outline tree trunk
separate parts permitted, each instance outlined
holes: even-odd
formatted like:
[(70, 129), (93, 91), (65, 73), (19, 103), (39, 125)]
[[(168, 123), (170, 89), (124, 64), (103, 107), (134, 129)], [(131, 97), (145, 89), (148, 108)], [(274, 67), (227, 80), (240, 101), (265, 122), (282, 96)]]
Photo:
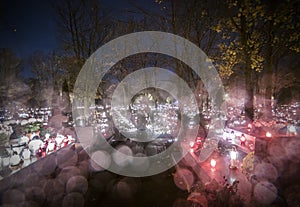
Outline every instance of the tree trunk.
[(248, 97), (246, 97), (244, 105), (245, 115), (247, 117), (252, 121), (254, 120), (254, 103), (253, 105), (254, 99), (254, 89), (253, 72), (251, 66), (251, 50), (248, 45), (247, 40), (248, 40), (247, 27), (247, 23), (246, 18), (242, 13), (240, 18), (241, 24), (240, 31), (241, 39), (241, 43), (243, 50), (243, 60), (244, 64), (245, 84), (245, 88), (248, 94)]
[(267, 34), (268, 34), (266, 47), (265, 62), (265, 73), (264, 80), (263, 84), (265, 88), (265, 95), (264, 93), (265, 101), (264, 105), (263, 120), (264, 118), (267, 122), (270, 119), (272, 119), (272, 102), (271, 104), (273, 92), (272, 89), (273, 89), (272, 72), (272, 61), (273, 63), (272, 57), (273, 51), (272, 40), (274, 37), (272, 36), (273, 24), (273, 20), (271, 20), (268, 22), (267, 29)]
[(252, 122), (254, 119), (254, 103), (253, 105), (254, 99), (254, 87), (252, 76), (253, 71), (252, 73), (251, 67), (248, 67), (247, 64), (249, 65), (249, 63), (246, 63), (245, 70), (245, 84), (246, 90), (248, 94), (248, 97), (246, 97), (245, 104), (244, 103), (245, 111), (245, 116), (249, 118)]

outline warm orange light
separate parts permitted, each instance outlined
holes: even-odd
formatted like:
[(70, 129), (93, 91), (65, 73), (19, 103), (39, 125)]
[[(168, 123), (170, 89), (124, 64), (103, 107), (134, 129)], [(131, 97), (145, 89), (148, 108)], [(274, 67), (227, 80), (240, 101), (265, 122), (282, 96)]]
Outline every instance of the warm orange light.
[(211, 159), (210, 164), (212, 168), (215, 168), (216, 164), (216, 160), (215, 159)]

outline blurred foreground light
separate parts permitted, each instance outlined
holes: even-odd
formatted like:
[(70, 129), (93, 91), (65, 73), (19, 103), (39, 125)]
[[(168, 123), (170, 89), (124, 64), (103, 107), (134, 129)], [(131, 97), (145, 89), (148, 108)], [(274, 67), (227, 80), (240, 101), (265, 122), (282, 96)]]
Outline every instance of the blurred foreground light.
[(193, 142), (195, 141), (190, 141), (189, 145), (190, 145), (191, 148), (193, 148), (195, 143)]
[(105, 151), (99, 151), (101, 150), (94, 152), (91, 157), (91, 163), (90, 163), (93, 170), (98, 171), (102, 171), (108, 169), (111, 164), (111, 157), (109, 153)]
[(216, 160), (215, 159), (211, 159), (210, 164), (212, 168), (215, 168), (216, 164)]
[(271, 138), (272, 136), (273, 135), (269, 132), (266, 132), (266, 137)]
[(230, 166), (229, 164), (230, 169), (236, 169), (237, 167), (237, 153), (238, 153), (235, 147), (230, 151)]
[(236, 160), (237, 158), (237, 151), (233, 150), (230, 152), (230, 156), (231, 160)]

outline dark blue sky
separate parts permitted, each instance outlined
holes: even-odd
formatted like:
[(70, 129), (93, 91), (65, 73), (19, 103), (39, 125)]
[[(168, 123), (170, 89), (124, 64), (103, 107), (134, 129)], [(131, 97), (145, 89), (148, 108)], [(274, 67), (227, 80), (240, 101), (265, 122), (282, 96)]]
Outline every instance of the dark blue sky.
[[(36, 51), (43, 51), (46, 53), (54, 50), (59, 49), (58, 33), (56, 31), (56, 27), (54, 19), (54, 12), (48, 0), (2, 0), (0, 6), (0, 32), (1, 36), (0, 41), (0, 48), (10, 48), (20, 57), (24, 60), (25, 77), (29, 75), (28, 71), (30, 71), (29, 67), (26, 61), (29, 56)], [(131, 7), (127, 0), (106, 0), (102, 1), (106, 7), (113, 10), (113, 13), (117, 15), (120, 11)], [(146, 6), (143, 2), (147, 2), (148, 6), (147, 7), (155, 5), (155, 0), (150, 0), (146, 1), (138, 0), (140, 5)]]
[(4, 14), (2, 18), (1, 27), (1, 31), (0, 48), (10, 48), (16, 52), (20, 57), (24, 58), (26, 57), (36, 50), (47, 51), (55, 49), (58, 47), (57, 35), (55, 31), (55, 23), (53, 17), (53, 13), (50, 5), (48, 1), (30, 0), (5, 0), (2, 4), (2, 9)]
[(1, 24), (0, 31), (1, 35), (0, 44), (0, 48), (8, 48), (15, 52), (20, 57), (23, 59), (23, 70), (21, 74), (25, 77), (31, 76), (30, 69), (28, 62), (28, 58), (33, 52), (38, 51), (48, 52), (56, 49), (59, 47), (56, 29), (53, 12), (49, 2), (48, 1), (30, 0), (5, 0), (1, 2)]

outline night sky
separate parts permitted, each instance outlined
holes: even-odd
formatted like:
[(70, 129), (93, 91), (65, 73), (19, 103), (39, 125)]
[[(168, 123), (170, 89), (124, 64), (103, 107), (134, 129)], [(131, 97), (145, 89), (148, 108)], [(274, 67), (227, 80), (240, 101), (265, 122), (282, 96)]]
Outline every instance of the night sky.
[(1, 33), (0, 48), (10, 48), (17, 53), (20, 57), (25, 58), (32, 53), (37, 50), (46, 51), (57, 49), (58, 43), (56, 35), (54, 18), (52, 9), (48, 1), (30, 0), (23, 1), (13, 0), (5, 0), (2, 4), (1, 12), (3, 16), (1, 19)]
[[(30, 69), (27, 61), (28, 57), (36, 51), (41, 51), (46, 53), (60, 48), (58, 34), (56, 31), (55, 17), (55, 13), (52, 8), (49, 1), (45, 0), (44, 1), (38, 0), (2, 0), (0, 10), (0, 31), (1, 35), (0, 42), (0, 48), (10, 48), (20, 57), (24, 60), (22, 75), (26, 77), (30, 77)], [(102, 1), (105, 7), (112, 11), (114, 15), (120, 15), (122, 11), (131, 7), (131, 4), (126, 0), (106, 0)], [(148, 1), (149, 6), (155, 5), (155, 1)], [(141, 4), (146, 5), (141, 1), (137, 1)]]

